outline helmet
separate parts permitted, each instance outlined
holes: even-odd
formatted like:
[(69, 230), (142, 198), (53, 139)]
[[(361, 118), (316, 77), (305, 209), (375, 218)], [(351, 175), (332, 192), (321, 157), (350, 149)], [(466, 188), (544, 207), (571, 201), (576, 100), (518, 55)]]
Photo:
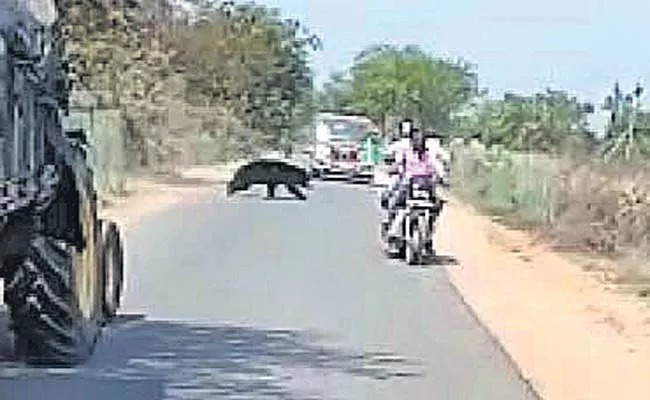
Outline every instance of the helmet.
[(411, 145), (413, 150), (418, 151), (418, 153), (421, 153), (425, 152), (426, 148), (426, 138), (425, 133), (416, 128), (412, 130), (411, 141)]
[(425, 138), (425, 132), (424, 132), (418, 128), (413, 128), (411, 131), (410, 139), (417, 141), (418, 140)]
[(414, 125), (412, 120), (408, 119), (406, 119), (399, 123), (399, 137), (402, 138), (410, 138), (412, 134)]

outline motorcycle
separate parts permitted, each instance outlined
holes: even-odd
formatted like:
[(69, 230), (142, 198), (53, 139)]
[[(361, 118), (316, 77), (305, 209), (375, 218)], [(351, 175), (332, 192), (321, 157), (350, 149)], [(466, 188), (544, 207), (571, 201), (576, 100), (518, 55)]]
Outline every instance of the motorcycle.
[[(433, 238), (435, 231), (435, 224), (441, 203), (434, 200), (431, 184), (427, 180), (417, 179), (409, 183), (405, 207), (403, 211), (404, 219), (401, 225), (400, 237), (393, 241), (388, 236), (390, 222), (382, 221), (381, 236), (387, 253), (391, 255), (397, 254), (399, 258), (403, 258), (409, 265), (416, 265), (421, 264), (434, 255), (433, 244)], [(391, 215), (390, 219), (400, 217)], [(389, 211), (393, 213), (400, 211)]]
[(422, 264), (422, 262), (433, 255), (433, 238), (435, 227), (434, 221), (435, 217), (436, 204), (432, 200), (431, 189), (417, 182), (411, 184), (409, 196), (406, 202), (406, 217), (402, 227), (404, 258), (407, 264), (412, 265)]

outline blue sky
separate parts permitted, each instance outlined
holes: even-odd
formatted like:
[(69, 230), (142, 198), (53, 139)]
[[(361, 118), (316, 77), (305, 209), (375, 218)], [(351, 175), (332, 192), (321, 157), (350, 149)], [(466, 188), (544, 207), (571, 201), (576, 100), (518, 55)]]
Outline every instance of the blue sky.
[(258, 3), (280, 8), (286, 17), (297, 17), (323, 38), (325, 49), (314, 57), (314, 66), (319, 84), (333, 71), (344, 69), (349, 66), (354, 55), (368, 44), (387, 41), (397, 44), (417, 44), (434, 54), (465, 58), (477, 64), (482, 86), (488, 87), (493, 94), (499, 95), (506, 90), (530, 92), (548, 87), (567, 89), (585, 100), (601, 101), (617, 78), (625, 91), (630, 90), (637, 80), (644, 82), (650, 73), (650, 52), (646, 43), (650, 30), (643, 27), (650, 22), (650, 1), (620, 0), (547, 0), (535, 2), (512, 0), (450, 0), (445, 2), (429, 0), (259, 0)]

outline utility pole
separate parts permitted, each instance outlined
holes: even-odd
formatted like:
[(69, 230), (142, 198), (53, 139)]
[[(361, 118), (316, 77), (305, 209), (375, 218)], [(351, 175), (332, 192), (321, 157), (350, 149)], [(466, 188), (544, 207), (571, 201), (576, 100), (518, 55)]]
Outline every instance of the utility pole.
[(638, 82), (633, 93), (634, 95), (631, 113), (631, 117), (629, 120), (627, 145), (625, 149), (625, 159), (628, 160), (630, 159), (630, 152), (635, 141), (635, 137), (634, 137), (638, 114), (640, 110), (640, 98), (643, 92), (643, 89)]
[(617, 81), (614, 87), (614, 92), (612, 96), (608, 96), (605, 100), (604, 109), (610, 111), (610, 119), (605, 138), (606, 142), (605, 159), (609, 159), (617, 153), (623, 155), (626, 161), (630, 160), (632, 151), (635, 144), (635, 130), (637, 123), (637, 118), (640, 111), (640, 98), (644, 90), (638, 82), (632, 93), (624, 96), (621, 91)]

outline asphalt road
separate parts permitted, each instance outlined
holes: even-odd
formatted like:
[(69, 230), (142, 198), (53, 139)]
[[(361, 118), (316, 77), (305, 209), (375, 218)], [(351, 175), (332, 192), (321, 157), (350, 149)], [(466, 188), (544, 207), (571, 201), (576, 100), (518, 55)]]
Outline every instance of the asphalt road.
[(288, 200), (266, 201), (255, 195), (224, 200), (216, 198), (182, 208), (177, 208), (146, 219), (128, 239), (128, 274), (124, 311), (131, 316), (145, 316), (110, 328), (89, 364), (73, 370), (37, 370), (0, 363), (0, 399), (89, 399), (93, 400), (222, 399), (386, 399), (515, 400), (534, 399), (509, 362), (466, 309), (448, 281), (443, 266), (410, 267), (382, 256), (377, 240), (378, 213), (375, 196), (368, 187), (319, 183), (306, 202)]

